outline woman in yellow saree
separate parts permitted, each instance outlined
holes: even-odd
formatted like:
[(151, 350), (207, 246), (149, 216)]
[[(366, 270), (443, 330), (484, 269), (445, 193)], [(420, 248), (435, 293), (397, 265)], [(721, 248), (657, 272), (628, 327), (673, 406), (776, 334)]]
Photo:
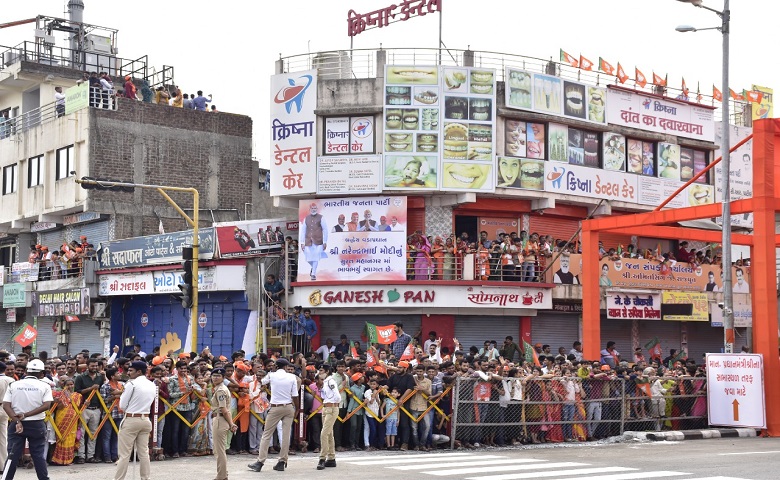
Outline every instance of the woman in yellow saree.
[(61, 390), (54, 392), (53, 395), (56, 407), (54, 418), (55, 418), (55, 423), (60, 434), (55, 446), (51, 460), (52, 464), (59, 465), (70, 465), (73, 461), (78, 443), (76, 439), (79, 415), (76, 409), (75, 405), (80, 405), (82, 396), (78, 393), (74, 392), (74, 379), (67, 377), (62, 377), (60, 381)]

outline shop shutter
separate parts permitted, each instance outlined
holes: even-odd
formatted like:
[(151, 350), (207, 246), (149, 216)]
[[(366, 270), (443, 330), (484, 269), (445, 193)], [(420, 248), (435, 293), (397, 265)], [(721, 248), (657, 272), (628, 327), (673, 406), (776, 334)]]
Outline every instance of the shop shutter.
[[(338, 344), (341, 335), (345, 334), (350, 341), (360, 341), (361, 347), (365, 347), (366, 341), (361, 338), (363, 334), (366, 321), (381, 326), (388, 325), (398, 321), (404, 323), (404, 331), (413, 337), (417, 333), (421, 325), (421, 318), (417, 315), (406, 315), (372, 316), (360, 315), (356, 316), (338, 315), (320, 315), (320, 338), (323, 345), (327, 338), (332, 338), (334, 345)], [(313, 347), (319, 347), (319, 345), (313, 345)]]
[(455, 336), (461, 344), (465, 354), (471, 346), (482, 348), (486, 340), (495, 340), (500, 348), (506, 336), (512, 336), (517, 344), (519, 340), (520, 334), (520, 317), (479, 316), (457, 316), (455, 320)]
[[(55, 248), (59, 250), (62, 245), (66, 240), (65, 233), (65, 229), (59, 229), (50, 231), (39, 233), (39, 243), (43, 246), (47, 246), (52, 252)], [(25, 260), (29, 252), (29, 247), (25, 245), (21, 245)]]
[[(17, 353), (21, 352), (21, 347), (18, 343), (14, 341), (13, 336), (19, 326), (21, 326), (21, 321), (18, 323), (6, 322), (4, 318), (0, 325), (0, 345), (0, 349), (5, 350), (11, 353)], [(17, 309), (17, 316), (18, 313), (20, 309)]]
[(90, 353), (104, 353), (104, 338), (99, 335), (99, 327), (93, 318), (81, 316), (79, 322), (69, 322), (70, 332), (68, 351), (72, 356), (84, 349), (88, 349)]
[(426, 234), (425, 223), (425, 212), (424, 208), (412, 208), (407, 211), (408, 222), (407, 220), (407, 235), (411, 235), (413, 233), (418, 230)]
[[(643, 348), (645, 344), (657, 336), (661, 344), (662, 352), (662, 358), (668, 357), (670, 349), (680, 350), (681, 346), (681, 323), (674, 321), (666, 321), (640, 320), (639, 332), (640, 336), (640, 343)], [(691, 336), (688, 334), (689, 344)]]
[[(545, 215), (530, 215), (529, 225), (529, 235), (535, 232), (540, 235), (552, 235), (555, 240), (560, 240), (567, 241), (576, 233), (579, 228), (579, 220), (570, 218), (560, 217)], [(577, 241), (576, 237), (574, 240)]]
[[(687, 322), (686, 326), (687, 330), (688, 354), (689, 358), (694, 359), (699, 364), (703, 364), (703, 360), (702, 355), (706, 353), (719, 353), (723, 350), (724, 336), (724, 332), (722, 327), (712, 327), (710, 322)], [(747, 339), (738, 335), (735, 339), (735, 345), (734, 349), (737, 353), (742, 346), (747, 344)]]
[[(230, 357), (234, 351), (239, 350), (243, 336), (243, 328), (242, 334), (238, 341), (234, 341), (233, 303), (209, 303), (198, 306), (199, 311), (207, 314), (207, 322), (205, 328), (198, 327), (198, 348), (195, 350), (199, 352), (204, 348), (208, 346), (213, 353)], [(188, 309), (185, 314), (189, 313)]]
[(540, 312), (537, 316), (531, 318), (531, 340), (533, 344), (540, 343), (550, 345), (552, 354), (557, 354), (559, 347), (565, 347), (567, 354), (572, 349), (573, 343), (579, 339), (579, 315), (575, 314), (569, 314)]
[[(632, 320), (614, 319), (607, 319), (605, 315), (601, 318), (601, 343), (599, 350), (605, 349), (608, 341), (614, 341), (616, 349), (620, 354), (623, 361), (633, 362), (633, 350), (631, 330), (632, 324)], [(601, 360), (600, 359), (590, 359), (592, 360)]]
[(56, 332), (52, 329), (58, 317), (37, 317), (37, 327), (38, 335), (36, 339), (36, 351), (38, 352), (47, 351), (50, 359), (56, 356), (57, 348)]
[(79, 238), (83, 235), (87, 237), (88, 242), (94, 245), (96, 249), (99, 248), (99, 244), (102, 242), (107, 242), (109, 239), (109, 220), (91, 223), (74, 225), (73, 228), (70, 240), (74, 240), (80, 243)]

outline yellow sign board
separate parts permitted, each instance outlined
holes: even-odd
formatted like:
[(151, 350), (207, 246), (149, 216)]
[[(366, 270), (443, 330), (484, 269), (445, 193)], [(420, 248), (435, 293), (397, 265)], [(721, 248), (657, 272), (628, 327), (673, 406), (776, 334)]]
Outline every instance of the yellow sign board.
[(756, 85), (752, 85), (752, 90), (754, 91), (761, 92), (762, 96), (760, 103), (751, 103), (752, 107), (752, 120), (755, 120), (767, 118), (773, 118), (773, 89)]
[(706, 292), (688, 292), (664, 291), (662, 294), (662, 304), (691, 304), (693, 308), (691, 316), (683, 315), (663, 315), (662, 319), (666, 321), (709, 321), (708, 310), (708, 297)]
[(66, 115), (88, 107), (89, 105), (89, 86), (88, 82), (83, 82), (79, 85), (68, 88), (65, 92), (65, 113)]

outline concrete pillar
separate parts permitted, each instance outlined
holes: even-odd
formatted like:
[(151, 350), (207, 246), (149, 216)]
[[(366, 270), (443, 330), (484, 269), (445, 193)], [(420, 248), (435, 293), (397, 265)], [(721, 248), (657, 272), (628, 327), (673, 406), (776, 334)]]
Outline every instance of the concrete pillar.
[(767, 433), (771, 436), (780, 436), (780, 377), (777, 373), (780, 369), (780, 360), (778, 356), (778, 308), (776, 286), (775, 241), (775, 215), (776, 201), (774, 172), (780, 165), (780, 157), (776, 156), (776, 146), (780, 145), (780, 119), (765, 119), (754, 122), (753, 157), (753, 168), (754, 244), (751, 248), (751, 281), (751, 295), (753, 318), (753, 351), (763, 355)]
[(586, 221), (582, 233), (582, 276), (581, 274), (583, 311), (582, 318), (582, 332), (583, 354), (584, 358), (594, 360), (600, 358), (600, 289), (598, 279), (599, 266), (598, 247), (599, 232), (588, 229)]
[(285, 73), (284, 70), (284, 62), (281, 58), (275, 61), (275, 74), (280, 74)]
[(376, 53), (376, 78), (384, 78), (385, 65), (387, 64), (387, 51), (382, 49), (378, 49)]
[(465, 50), (463, 53), (463, 66), (467, 67), (471, 67), (475, 66), (474, 63), (474, 51), (469, 50)]

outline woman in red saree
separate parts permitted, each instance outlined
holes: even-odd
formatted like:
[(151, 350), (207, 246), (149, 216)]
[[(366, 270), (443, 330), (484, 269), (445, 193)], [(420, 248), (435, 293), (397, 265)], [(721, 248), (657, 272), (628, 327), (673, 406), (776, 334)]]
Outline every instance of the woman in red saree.
[(543, 420), (542, 430), (547, 432), (543, 437), (545, 442), (563, 442), (564, 438), (561, 424), (556, 422), (562, 421), (562, 402), (565, 396), (565, 388), (560, 380), (551, 379), (546, 379), (542, 384), (542, 401), (546, 403), (543, 413)]
[(59, 431), (60, 435), (56, 442), (51, 461), (54, 465), (70, 465), (74, 460), (77, 444), (76, 436), (79, 417), (74, 405), (80, 405), (82, 397), (79, 393), (74, 392), (74, 382), (72, 378), (64, 377), (59, 381), (62, 389), (53, 393), (56, 407), (54, 418), (56, 426)]

